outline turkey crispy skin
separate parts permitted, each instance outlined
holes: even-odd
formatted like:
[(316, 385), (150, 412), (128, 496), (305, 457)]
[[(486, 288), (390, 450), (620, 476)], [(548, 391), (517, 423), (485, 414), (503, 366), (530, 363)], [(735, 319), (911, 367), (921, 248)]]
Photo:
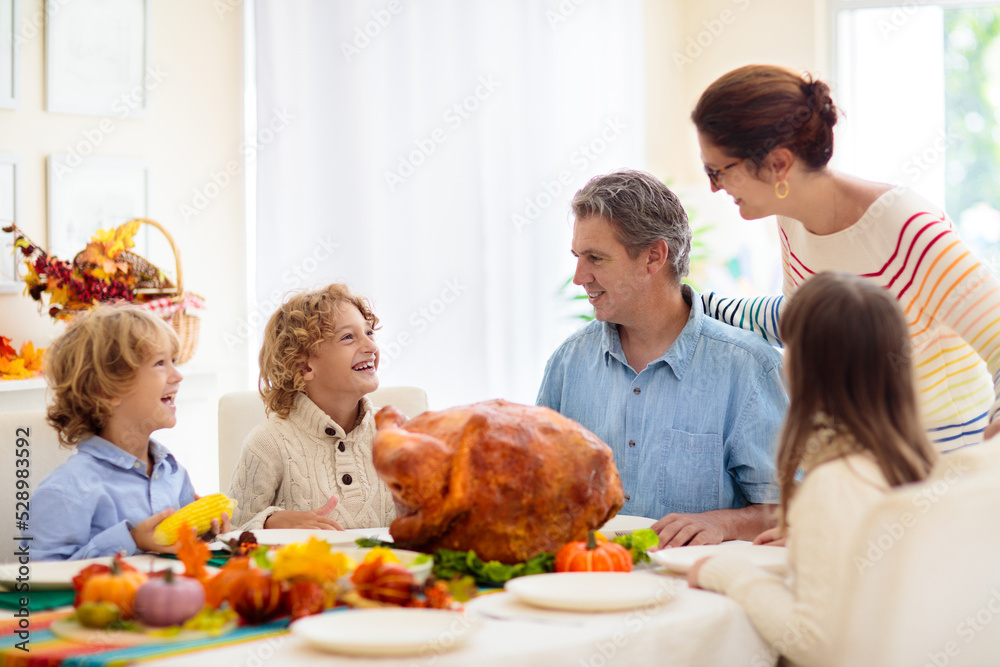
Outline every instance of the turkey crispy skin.
[(543, 551), (553, 552), (569, 541), (586, 539), (588, 530), (599, 527), (618, 512), (623, 503), (623, 488), (609, 447), (584, 427), (550, 409), (495, 400), (423, 414), (409, 420), (389, 405), (375, 415), (377, 430), (372, 447), (375, 469), (394, 495), (396, 514), (389, 531), (398, 546), (430, 552), (438, 548), (473, 550), (483, 559), (512, 563), (525, 560)]

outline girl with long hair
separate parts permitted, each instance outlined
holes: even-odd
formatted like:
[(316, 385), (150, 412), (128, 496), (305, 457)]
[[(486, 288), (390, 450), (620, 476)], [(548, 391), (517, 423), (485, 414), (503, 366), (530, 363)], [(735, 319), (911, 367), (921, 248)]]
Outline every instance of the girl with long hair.
[(836, 610), (852, 567), (851, 543), (865, 515), (891, 488), (925, 479), (938, 456), (927, 437), (920, 418), (908, 328), (902, 310), (893, 295), (868, 280), (843, 273), (822, 273), (805, 282), (788, 304), (781, 321), (781, 334), (786, 346), (785, 367), (791, 402), (779, 443), (780, 523), (788, 532), (788, 555), (792, 576), (789, 582), (738, 557), (721, 555), (700, 562), (689, 571), (689, 585), (726, 594), (741, 604), (762, 636), (795, 664), (822, 664), (831, 653)]

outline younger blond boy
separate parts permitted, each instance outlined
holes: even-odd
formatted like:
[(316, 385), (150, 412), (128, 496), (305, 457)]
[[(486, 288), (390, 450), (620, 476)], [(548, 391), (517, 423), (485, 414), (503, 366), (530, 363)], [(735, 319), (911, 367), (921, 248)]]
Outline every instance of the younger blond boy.
[(76, 448), (74, 454), (42, 481), (31, 496), (32, 523), (25, 536), (30, 538), (33, 557), (42, 560), (78, 559), (141, 551), (174, 552), (177, 546), (164, 547), (153, 542), (153, 528), (176, 509), (196, 500), (189, 476), (168, 449), (150, 438), (152, 431), (175, 426), (175, 398), (182, 376), (173, 363), (179, 348), (177, 336), (163, 320), (132, 306), (99, 306), (78, 317), (46, 351), (43, 371), (54, 398), (48, 409), (48, 421), (57, 431), (62, 445)]

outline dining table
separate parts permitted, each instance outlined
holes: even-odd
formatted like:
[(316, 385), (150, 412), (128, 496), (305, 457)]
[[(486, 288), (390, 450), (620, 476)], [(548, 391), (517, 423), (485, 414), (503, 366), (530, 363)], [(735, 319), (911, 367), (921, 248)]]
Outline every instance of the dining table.
[[(623, 665), (731, 666), (766, 667), (777, 664), (775, 655), (738, 604), (722, 595), (688, 587), (684, 574), (652, 563), (642, 564), (626, 577), (642, 577), (648, 594), (642, 603), (611, 611), (580, 611), (528, 604), (523, 597), (502, 589), (483, 589), (458, 612), (451, 612), (447, 626), (423, 650), (406, 655), (378, 657), (342, 654), (319, 647), (291, 629), (286, 618), (260, 626), (247, 626), (222, 637), (190, 642), (120, 648), (77, 645), (58, 639), (47, 629), (48, 623), (70, 615), (71, 607), (32, 613), (31, 641), (27, 651), (17, 650), (17, 621), (12, 610), (0, 612), (0, 667), (91, 667), (139, 664), (150, 667), (233, 666), (255, 667), (340, 666), (375, 664), (385, 667), (511, 666), (522, 667), (565, 665), (588, 667)], [(323, 622), (332, 628), (369, 611), (338, 607), (324, 612)]]
[[(488, 593), (467, 604), (465, 613), (481, 620), (481, 627), (458, 648), (448, 649), (448, 636), (442, 636), (442, 649), (415, 656), (377, 658), (382, 667), (511, 667), (549, 667), (557, 664), (584, 667), (659, 665), (686, 667), (730, 666), (765, 667), (776, 665), (776, 658), (739, 605), (722, 595), (688, 588), (683, 579), (664, 575), (664, 588), (673, 592), (672, 599), (660, 605), (610, 613), (560, 611), (539, 609), (524, 605), (505, 592)], [(314, 648), (301, 638), (289, 633), (190, 654), (176, 655), (141, 663), (153, 667), (191, 667), (197, 665), (224, 665), (302, 667), (321, 665), (346, 667), (372, 663), (372, 658), (336, 655)], [(456, 619), (456, 629), (463, 627), (461, 621)]]

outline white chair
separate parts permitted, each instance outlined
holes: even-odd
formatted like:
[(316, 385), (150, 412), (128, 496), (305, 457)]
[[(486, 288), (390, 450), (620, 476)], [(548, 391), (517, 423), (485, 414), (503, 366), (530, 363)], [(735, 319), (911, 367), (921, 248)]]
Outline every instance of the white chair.
[[(219, 403), (219, 465), (220, 489), (224, 494), (228, 490), (232, 472), (238, 461), (243, 442), (252, 429), (266, 419), (263, 401), (257, 391), (240, 391), (226, 394), (221, 397)], [(390, 404), (407, 416), (414, 417), (428, 409), (428, 398), (425, 390), (417, 387), (396, 386), (380, 388), (369, 395), (376, 410)]]
[[(30, 512), (30, 494), (47, 475), (70, 456), (74, 449), (61, 447), (55, 430), (45, 422), (45, 411), (0, 413), (0, 430), (3, 446), (0, 452), (0, 506), (6, 506), (5, 516), (0, 522), (0, 564), (15, 561), (14, 550), (18, 547), (14, 539), (20, 532), (16, 527), (15, 513), (19, 516), (25, 507), (18, 506), (17, 493), (26, 489), (17, 489), (17, 479), (26, 479), (29, 486), (28, 522), (58, 520), (58, 517), (39, 517)], [(17, 478), (16, 470), (28, 470), (27, 478)], [(19, 458), (28, 460), (28, 464), (17, 464)], [(26, 448), (20, 439), (24, 438), (28, 444)]]
[(1000, 435), (977, 445), (965, 446), (959, 449), (940, 456), (931, 475), (936, 477), (947, 476), (951, 479), (956, 473), (964, 477), (969, 473), (996, 470), (1000, 470)]
[(897, 665), (978, 665), (997, 664), (1000, 646), (1000, 468), (974, 465), (995, 458), (1000, 448), (1000, 439), (965, 449), (950, 462), (947, 455), (926, 482), (894, 491), (868, 516), (856, 539), (852, 577), (845, 589), (846, 608), (841, 613), (838, 665), (891, 667)]

